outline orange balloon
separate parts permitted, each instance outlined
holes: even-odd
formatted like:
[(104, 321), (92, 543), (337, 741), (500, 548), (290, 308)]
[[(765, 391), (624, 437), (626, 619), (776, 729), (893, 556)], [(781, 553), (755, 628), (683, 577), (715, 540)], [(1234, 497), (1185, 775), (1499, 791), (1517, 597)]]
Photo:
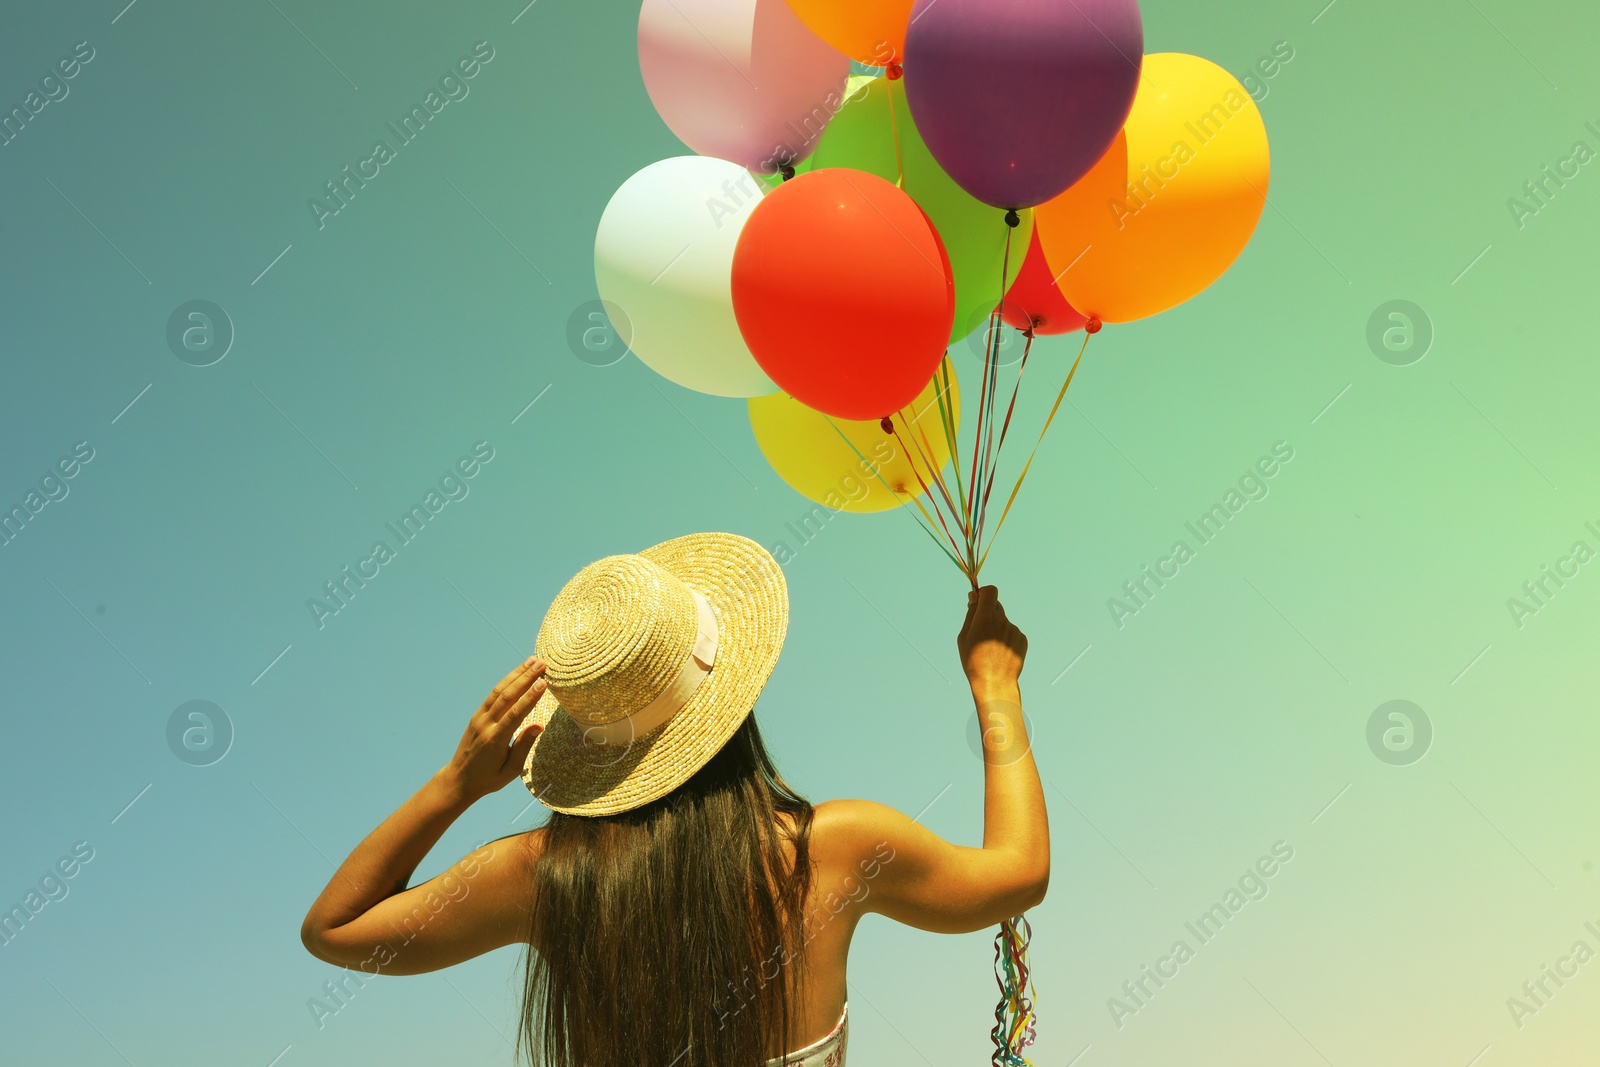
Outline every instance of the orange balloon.
[(906, 30), (913, 0), (788, 0), (791, 10), (821, 39), (850, 58), (865, 65), (880, 67), (903, 62)]
[(1145, 56), (1138, 91), (1122, 133), (1090, 172), (1063, 193), (1035, 209), (1036, 229), (1048, 263), (1070, 265), (1057, 284), (1074, 309), (1107, 322), (1126, 322), (1154, 315), (1192, 298), (1223, 274), (1246, 246), (1264, 208), (1270, 169), (1266, 130), (1253, 99), (1231, 74), (1205, 59), (1181, 53), (1161, 53)]

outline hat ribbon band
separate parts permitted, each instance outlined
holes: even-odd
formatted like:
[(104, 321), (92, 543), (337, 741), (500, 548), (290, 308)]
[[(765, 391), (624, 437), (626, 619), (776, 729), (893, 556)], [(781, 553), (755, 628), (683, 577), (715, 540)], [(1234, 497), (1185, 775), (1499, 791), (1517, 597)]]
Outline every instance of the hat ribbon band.
[(687, 656), (678, 673), (650, 703), (635, 713), (609, 723), (584, 725), (584, 742), (608, 745), (626, 744), (666, 722), (683, 707), (709, 673), (715, 660), (718, 640), (718, 626), (709, 602), (697, 591), (690, 589), (697, 611), (697, 632), (691, 654)]

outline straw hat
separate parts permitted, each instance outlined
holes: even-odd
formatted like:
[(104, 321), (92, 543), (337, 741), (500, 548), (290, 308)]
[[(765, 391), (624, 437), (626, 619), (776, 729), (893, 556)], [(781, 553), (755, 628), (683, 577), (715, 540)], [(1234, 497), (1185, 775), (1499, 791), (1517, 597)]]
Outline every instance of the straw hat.
[(545, 660), (548, 688), (523, 723), (543, 726), (524, 765), (523, 781), (535, 797), (553, 810), (578, 815), (607, 815), (635, 808), (666, 795), (693, 775), (727, 742), (748, 715), (779, 657), (789, 619), (786, 581), (778, 562), (757, 542), (732, 533), (697, 533), (669, 540), (635, 554), (609, 556), (583, 567), (556, 595), (539, 629), (534, 654)]

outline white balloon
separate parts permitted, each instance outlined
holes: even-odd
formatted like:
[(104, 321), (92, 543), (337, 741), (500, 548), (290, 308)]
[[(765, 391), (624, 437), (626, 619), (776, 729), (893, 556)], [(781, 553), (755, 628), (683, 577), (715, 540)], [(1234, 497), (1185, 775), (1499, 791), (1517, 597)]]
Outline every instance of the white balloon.
[(612, 197), (600, 219), (595, 244), (595, 275), (600, 298), (623, 313), (629, 322), (616, 324), (640, 359), (663, 377), (690, 389), (718, 396), (751, 397), (779, 391), (751, 354), (736, 323), (731, 296), (731, 262), (742, 225), (766, 189), (741, 165), (708, 156), (679, 156), (652, 163), (629, 178)]

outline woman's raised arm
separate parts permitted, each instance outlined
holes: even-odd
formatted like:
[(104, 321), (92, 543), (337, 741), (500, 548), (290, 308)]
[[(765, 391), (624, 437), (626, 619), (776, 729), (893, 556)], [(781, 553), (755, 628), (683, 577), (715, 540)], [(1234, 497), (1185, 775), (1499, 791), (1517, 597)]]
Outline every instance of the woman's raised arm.
[(955, 845), (893, 808), (865, 800), (832, 801), (817, 806), (816, 829), (828, 849), (849, 858), (865, 888), (860, 907), (918, 928), (945, 933), (967, 932), (994, 925), (1041, 902), (1047, 889), (1050, 868), (1048, 827), (1043, 791), (1023, 723), (1019, 677), (1027, 650), (1026, 636), (1006, 618), (994, 585), (971, 592), (958, 647), (978, 715), (984, 755), (985, 788), (983, 845), (977, 848)]
[(416, 867), (454, 821), (474, 802), (508, 784), (517, 774), (539, 731), (532, 728), (513, 743), (515, 732), (545, 688), (544, 664), (531, 657), (499, 682), (470, 720), (453, 758), (352, 851), (310, 908), (302, 924), (301, 939), (310, 953), (328, 962), (388, 973), (417, 973), (452, 964), (517, 940), (529, 880), (530, 844), (536, 853), (539, 835), (515, 835), (478, 849), (435, 879), (407, 888)]

